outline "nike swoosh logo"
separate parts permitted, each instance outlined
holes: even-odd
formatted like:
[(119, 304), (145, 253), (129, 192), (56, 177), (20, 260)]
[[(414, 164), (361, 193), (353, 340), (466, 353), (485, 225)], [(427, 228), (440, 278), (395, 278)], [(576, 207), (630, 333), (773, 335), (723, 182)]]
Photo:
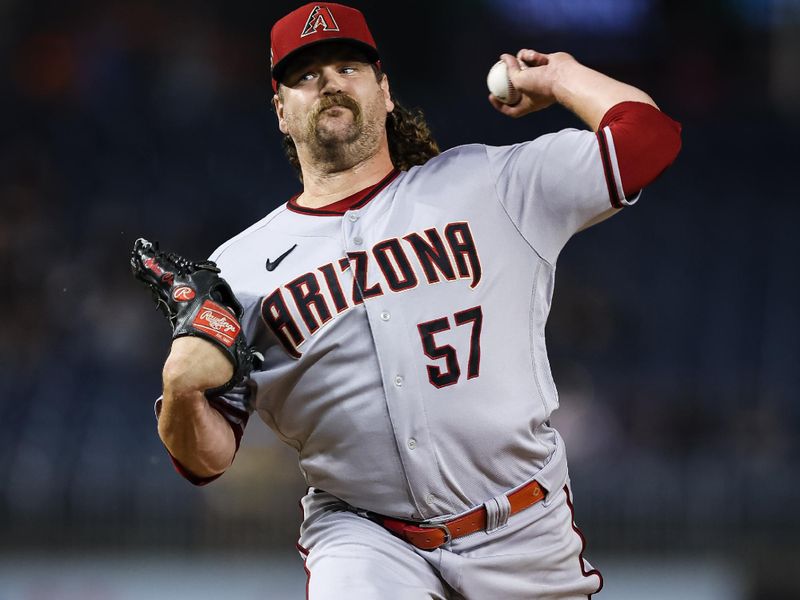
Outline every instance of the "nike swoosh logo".
[(281, 255), (274, 261), (272, 261), (269, 259), (266, 260), (266, 271), (273, 271), (287, 255), (291, 253), (297, 246), (296, 244)]

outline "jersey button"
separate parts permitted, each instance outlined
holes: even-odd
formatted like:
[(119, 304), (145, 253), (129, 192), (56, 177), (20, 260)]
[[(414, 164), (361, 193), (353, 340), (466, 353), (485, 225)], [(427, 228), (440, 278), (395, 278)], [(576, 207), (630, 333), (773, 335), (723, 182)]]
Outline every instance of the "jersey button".
[(425, 502), (430, 505), (434, 503), (436, 499), (434, 495), (432, 494), (427, 494), (425, 497)]
[(410, 450), (414, 450), (417, 446), (417, 442), (414, 438), (410, 438), (407, 443), (408, 447)]
[(398, 375), (394, 378), (394, 382), (397, 387), (402, 387), (404, 382), (404, 380), (402, 376)]
[(384, 321), (389, 321), (391, 317), (390, 313), (387, 311), (383, 311), (380, 316), (380, 318)]
[(361, 237), (357, 236), (353, 238), (353, 243), (357, 246), (361, 246), (363, 242), (363, 240)]
[(359, 218), (357, 214), (353, 213), (350, 213), (348, 217), (350, 222), (356, 222), (358, 219)]

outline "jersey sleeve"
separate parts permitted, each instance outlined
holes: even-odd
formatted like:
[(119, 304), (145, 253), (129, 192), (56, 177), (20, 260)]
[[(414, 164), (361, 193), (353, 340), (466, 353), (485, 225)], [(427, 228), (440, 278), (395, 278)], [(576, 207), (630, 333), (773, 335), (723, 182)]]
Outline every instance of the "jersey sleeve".
[(627, 199), (623, 194), (612, 136), (604, 137), (607, 156), (603, 157), (598, 136), (593, 132), (567, 128), (559, 132), (542, 136), (532, 141), (505, 147), (486, 147), (491, 175), (494, 179), (497, 196), (509, 217), (525, 239), (544, 259), (553, 264), (564, 245), (574, 233), (608, 217), (623, 206), (632, 204), (638, 200), (639, 193)]

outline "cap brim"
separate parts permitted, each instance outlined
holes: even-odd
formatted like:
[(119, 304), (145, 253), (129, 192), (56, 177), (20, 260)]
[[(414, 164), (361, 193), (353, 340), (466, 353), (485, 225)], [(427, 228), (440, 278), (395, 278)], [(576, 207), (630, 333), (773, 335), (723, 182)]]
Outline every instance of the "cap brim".
[(307, 49), (324, 44), (331, 43), (344, 43), (355, 47), (365, 53), (366, 57), (371, 63), (375, 63), (379, 61), (380, 57), (376, 49), (372, 46), (359, 40), (345, 37), (341, 38), (329, 37), (324, 39), (311, 42), (290, 52), (274, 65), (272, 71), (272, 77), (276, 82), (280, 83), (292, 59)]

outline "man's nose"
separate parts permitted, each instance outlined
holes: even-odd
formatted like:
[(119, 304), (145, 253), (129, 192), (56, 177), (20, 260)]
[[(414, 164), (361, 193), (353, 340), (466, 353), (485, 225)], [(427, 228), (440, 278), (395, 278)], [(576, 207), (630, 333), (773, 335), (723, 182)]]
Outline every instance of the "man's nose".
[(321, 74), (319, 79), (320, 89), (320, 93), (324, 95), (330, 95), (339, 93), (343, 91), (343, 79), (339, 73), (333, 69), (329, 70), (325, 69)]

